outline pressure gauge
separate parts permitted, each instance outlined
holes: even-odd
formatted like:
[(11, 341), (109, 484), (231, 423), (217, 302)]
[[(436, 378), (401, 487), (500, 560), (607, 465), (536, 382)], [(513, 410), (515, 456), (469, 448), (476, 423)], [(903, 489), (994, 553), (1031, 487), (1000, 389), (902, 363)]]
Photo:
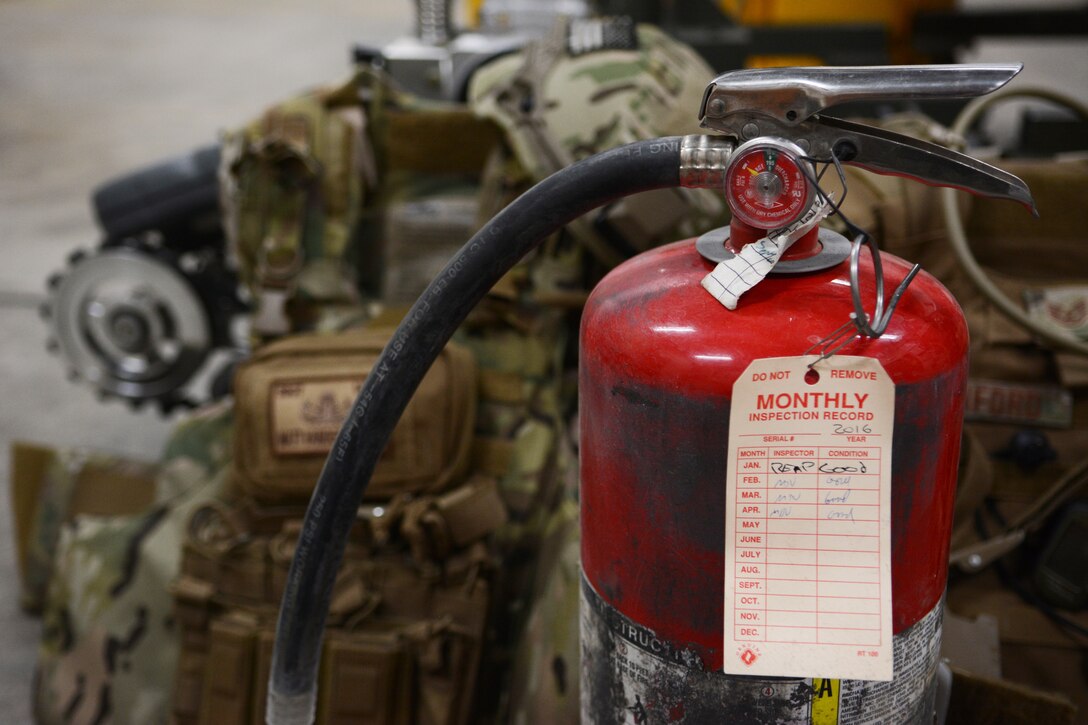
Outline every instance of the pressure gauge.
[(813, 172), (809, 163), (803, 159), (804, 153), (799, 146), (783, 139), (759, 138), (745, 143), (736, 149), (726, 173), (726, 193), (728, 203), (736, 219), (756, 229), (776, 229), (786, 227), (802, 216), (812, 204), (815, 189), (809, 179)]

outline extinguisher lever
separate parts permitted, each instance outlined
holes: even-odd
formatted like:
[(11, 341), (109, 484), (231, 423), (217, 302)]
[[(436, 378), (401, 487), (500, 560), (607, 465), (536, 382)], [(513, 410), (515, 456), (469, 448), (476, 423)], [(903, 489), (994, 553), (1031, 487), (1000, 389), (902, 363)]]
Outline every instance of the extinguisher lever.
[(1019, 202), (1037, 216), (1037, 212), (1030, 190), (1022, 180), (1010, 173), (962, 153), (957, 152), (940, 145), (882, 129), (827, 116), (823, 116), (814, 122), (811, 137), (818, 140), (817, 147), (828, 149), (842, 163), (862, 168), (879, 174), (905, 177), (933, 186), (952, 187), (978, 195)]
[(1022, 64), (968, 64), (960, 65), (863, 67), (791, 68), (744, 70), (719, 75), (706, 89), (700, 114), (703, 126), (743, 141), (761, 137), (781, 137), (798, 145), (813, 161), (853, 165), (881, 174), (910, 178), (931, 185), (958, 188), (978, 195), (1017, 201), (1035, 213), (1034, 203), (1027, 185), (1014, 175), (943, 146), (893, 132), (824, 115), (823, 109), (848, 101), (904, 100), (970, 98), (998, 90), (1021, 70)]

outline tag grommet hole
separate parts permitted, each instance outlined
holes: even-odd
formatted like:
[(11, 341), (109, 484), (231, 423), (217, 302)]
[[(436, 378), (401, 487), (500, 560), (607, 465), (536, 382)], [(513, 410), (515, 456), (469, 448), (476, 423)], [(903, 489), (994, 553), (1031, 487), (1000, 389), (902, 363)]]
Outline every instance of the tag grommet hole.
[(804, 376), (804, 380), (807, 384), (812, 385), (816, 384), (820, 379), (820, 375), (818, 371), (811, 368), (807, 370)]

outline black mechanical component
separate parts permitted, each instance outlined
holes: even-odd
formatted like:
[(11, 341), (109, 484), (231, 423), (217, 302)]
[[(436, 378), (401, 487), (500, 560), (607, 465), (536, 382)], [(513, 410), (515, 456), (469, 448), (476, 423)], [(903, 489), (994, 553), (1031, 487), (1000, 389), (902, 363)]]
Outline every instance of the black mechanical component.
[(1014, 433), (1003, 449), (996, 454), (999, 459), (1011, 461), (1017, 465), (1023, 472), (1031, 473), (1044, 464), (1057, 459), (1058, 455), (1044, 432), (1033, 428), (1025, 428)]
[[(53, 333), (47, 347), (66, 361), (70, 377), (91, 383), (103, 398), (114, 397), (126, 400), (134, 407), (153, 401), (165, 415), (178, 406), (190, 406), (210, 393), (196, 395), (191, 385), (217, 348), (233, 348), (231, 320), (246, 308), (238, 296), (236, 275), (226, 266), (224, 235), (218, 201), (220, 148), (212, 145), (139, 169), (101, 185), (92, 193), (92, 207), (105, 237), (96, 251), (77, 250), (68, 257), (69, 269), (48, 278), (49, 300), (41, 309)], [(221, 392), (221, 384), (210, 389), (211, 398)]]
[(1034, 574), (1035, 585), (1040, 597), (1053, 606), (1075, 611), (1081, 610), (1088, 606), (1088, 500), (1082, 499), (1067, 506), (1053, 526), (1044, 549), (1037, 562)]
[(217, 176), (220, 157), (219, 146), (208, 146), (134, 171), (100, 185), (92, 192), (92, 207), (108, 244), (154, 232), (161, 238), (163, 245), (179, 250), (194, 249), (222, 244), (223, 234), (218, 200), (219, 188)]

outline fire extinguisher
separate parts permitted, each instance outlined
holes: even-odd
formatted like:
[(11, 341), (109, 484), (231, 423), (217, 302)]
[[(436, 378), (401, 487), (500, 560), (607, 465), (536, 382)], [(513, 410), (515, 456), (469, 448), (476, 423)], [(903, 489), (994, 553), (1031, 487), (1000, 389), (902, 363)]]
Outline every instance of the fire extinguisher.
[[(645, 253), (612, 271), (593, 291), (583, 316), (580, 365), (582, 550), (583, 722), (933, 723), (940, 630), (967, 371), (967, 328), (958, 304), (935, 279), (889, 254), (859, 255), (862, 242), (804, 222), (821, 205), (836, 205), (817, 178), (817, 166), (847, 164), (1030, 202), (1018, 183), (956, 153), (815, 113), (839, 101), (980, 93), (1008, 80), (1010, 69), (918, 69), (802, 69), (729, 73), (709, 86), (702, 108), (703, 124), (730, 135), (737, 143), (719, 179), (733, 213), (731, 227)], [(728, 460), (731, 421), (737, 425), (734, 388), (755, 360), (803, 356), (793, 367), (796, 375), (848, 375), (831, 363), (843, 354), (876, 359), (894, 386), (888, 512), (880, 523), (875, 470), (839, 465), (834, 456), (879, 455), (872, 425), (862, 410), (838, 410), (823, 397), (797, 399), (772, 380), (762, 384), (749, 437), (736, 445), (753, 459)], [(891, 676), (885, 681), (839, 678), (837, 660), (872, 656), (878, 643), (891, 650)], [(771, 409), (779, 416), (815, 416), (834, 437), (816, 442), (812, 426), (786, 424), (763, 436)], [(756, 660), (785, 643), (790, 651), (776, 668), (755, 670)], [(890, 601), (880, 602), (880, 553), (890, 562)], [(727, 490), (736, 485), (748, 498), (727, 506)], [(878, 528), (890, 524), (887, 551), (879, 552)], [(832, 651), (829, 659), (803, 661), (822, 647)], [(883, 285), (897, 288), (885, 307)], [(739, 675), (748, 669), (785, 677)], [(855, 516), (853, 526), (828, 517)], [(766, 259), (770, 274), (752, 268)], [(719, 262), (722, 272), (702, 282)], [(873, 313), (862, 301), (876, 299)]]
[[(715, 135), (647, 140), (605, 152), (558, 172), (521, 196), (470, 239), (415, 303), (363, 385), (315, 487), (282, 600), (269, 686), (268, 723), (312, 723), (320, 647), (333, 582), (363, 491), (393, 427), (423, 375), (465, 316), (509, 268), (559, 226), (615, 198), (655, 188), (683, 186), (721, 189), (733, 210), (731, 226), (642, 254), (614, 270), (593, 291), (583, 317), (580, 367), (582, 550), (582, 721), (589, 723), (932, 723), (937, 657), (966, 373), (967, 328), (956, 302), (931, 276), (878, 250), (872, 239), (843, 218), (853, 240), (818, 226), (821, 219), (837, 210), (845, 189), (829, 190), (843, 163), (1034, 206), (1026, 186), (1014, 176), (942, 147), (822, 114), (840, 102), (973, 97), (997, 90), (1021, 70), (1017, 64), (865, 68), (768, 69), (727, 72), (708, 85), (699, 116)], [(771, 595), (794, 603), (767, 607)]]

